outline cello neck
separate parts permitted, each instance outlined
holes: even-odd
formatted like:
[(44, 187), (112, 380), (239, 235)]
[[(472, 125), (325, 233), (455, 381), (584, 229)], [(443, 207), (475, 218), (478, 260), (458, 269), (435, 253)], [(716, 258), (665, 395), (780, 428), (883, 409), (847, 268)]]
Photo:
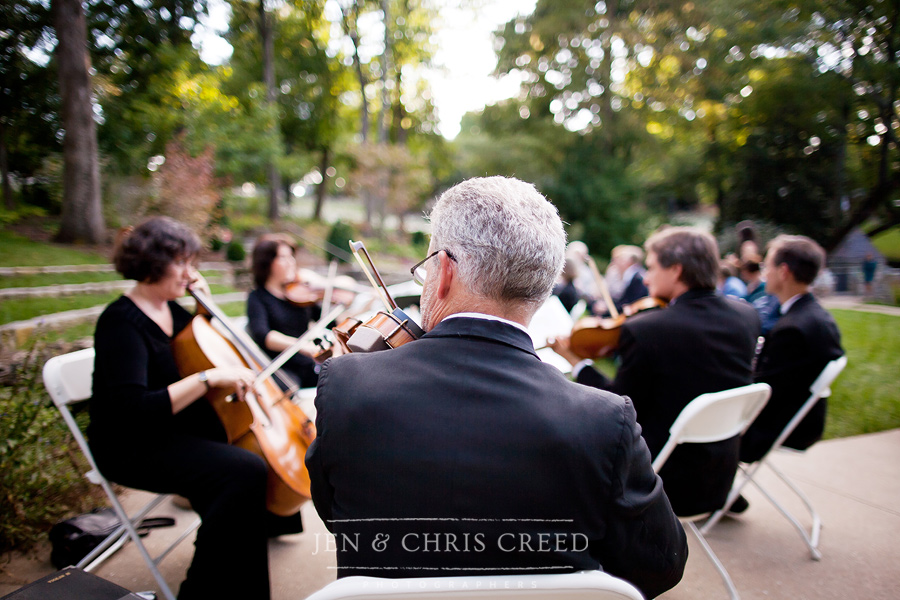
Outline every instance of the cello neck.
[[(195, 300), (211, 317), (215, 318), (232, 338), (249, 364), (255, 363), (262, 370), (271, 360), (242, 329), (233, 327), (229, 319), (213, 300), (201, 292), (188, 288), (189, 293)], [(296, 389), (298, 385), (292, 378), (282, 371), (277, 371), (276, 376), (290, 389)]]

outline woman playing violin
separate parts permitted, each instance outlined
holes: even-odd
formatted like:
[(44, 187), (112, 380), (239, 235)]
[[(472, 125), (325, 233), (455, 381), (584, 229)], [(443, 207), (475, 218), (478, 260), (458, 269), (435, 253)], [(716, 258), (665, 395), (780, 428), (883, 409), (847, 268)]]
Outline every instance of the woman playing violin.
[(190, 323), (191, 315), (175, 301), (191, 286), (207, 292), (206, 283), (194, 267), (201, 246), (198, 237), (184, 225), (165, 216), (148, 219), (119, 241), (113, 258), (117, 272), (138, 282), (130, 291), (107, 306), (98, 321), (95, 334), (95, 362), (88, 434), (93, 454), (100, 469), (107, 478), (125, 486), (161, 493), (173, 493), (186, 497), (201, 517), (193, 560), (178, 594), (180, 599), (226, 597), (269, 599), (267, 527), (281, 521), (266, 511), (267, 466), (263, 459), (247, 450), (226, 443), (223, 426), (204, 396), (211, 387), (232, 388), (240, 397), (253, 384), (254, 372), (240, 367), (215, 368), (181, 378), (171, 347), (172, 338)]
[[(310, 294), (301, 301), (291, 300), (287, 286), (296, 282), (298, 277), (295, 255), (297, 248), (289, 236), (277, 234), (268, 234), (260, 237), (252, 251), (252, 267), (255, 289), (248, 295), (247, 312), (249, 331), (253, 340), (273, 358), (290, 346), (308, 329), (310, 322), (319, 318), (320, 307), (316, 305), (314, 296)], [(314, 387), (318, 380), (315, 362), (310, 353), (300, 350), (283, 367), (304, 387)]]

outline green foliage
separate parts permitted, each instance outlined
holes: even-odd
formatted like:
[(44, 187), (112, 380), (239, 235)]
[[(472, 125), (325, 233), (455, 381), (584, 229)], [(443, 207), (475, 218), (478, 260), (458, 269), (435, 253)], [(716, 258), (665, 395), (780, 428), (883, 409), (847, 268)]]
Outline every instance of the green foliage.
[(750, 218), (791, 225), (797, 232), (819, 240), (826, 240), (840, 220), (839, 200), (843, 190), (843, 157), (845, 141), (841, 123), (844, 98), (847, 94), (840, 81), (830, 74), (810, 74), (805, 62), (784, 60), (754, 81), (753, 91), (728, 123), (733, 131), (732, 187), (725, 200), (721, 219), (732, 222)]
[(226, 259), (232, 262), (242, 262), (246, 257), (246, 252), (242, 243), (237, 240), (233, 240), (228, 245), (226, 249)]
[[(86, 463), (66, 426), (43, 387), (40, 373), (44, 362), (52, 355), (62, 353), (59, 347), (51, 348), (41, 341), (36, 343), (21, 363), (16, 366), (13, 383), (0, 385), (0, 499), (0, 553), (16, 548), (26, 548), (39, 540), (52, 524), (70, 514), (83, 512), (102, 503), (100, 491), (78, 474), (86, 471)], [(78, 417), (79, 424), (86, 424), (86, 413)]]
[[(333, 224), (328, 233), (326, 241), (331, 246), (339, 248), (349, 253), (349, 242), (355, 235), (355, 230), (351, 225), (339, 220)], [(326, 251), (325, 256), (326, 260), (330, 260), (333, 258), (331, 254)], [(346, 262), (341, 255), (335, 257), (340, 262)]]
[(571, 224), (578, 224), (581, 232), (580, 239), (586, 243), (593, 254), (606, 257), (615, 245), (638, 243), (637, 235), (642, 217), (637, 209), (638, 186), (629, 176), (627, 164), (613, 156), (603, 160), (597, 160), (598, 150), (605, 144), (600, 135), (588, 135), (577, 139), (566, 155), (557, 178), (546, 190), (550, 198), (557, 206), (564, 221)]
[(828, 418), (826, 426), (825, 439), (875, 432), (900, 427), (900, 398), (897, 394), (898, 378), (900, 371), (900, 336), (895, 335), (900, 327), (900, 317), (881, 314), (842, 310), (832, 310), (833, 314), (842, 334), (842, 344), (848, 356), (848, 365), (832, 388), (833, 393), (828, 402)]

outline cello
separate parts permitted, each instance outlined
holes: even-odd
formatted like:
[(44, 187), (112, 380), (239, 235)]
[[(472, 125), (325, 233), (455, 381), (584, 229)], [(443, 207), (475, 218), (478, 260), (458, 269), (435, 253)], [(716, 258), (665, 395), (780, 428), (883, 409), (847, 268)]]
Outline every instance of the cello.
[[(249, 391), (241, 401), (226, 389), (210, 388), (205, 395), (221, 421), (229, 443), (242, 447), (262, 457), (268, 464), (267, 509), (276, 515), (288, 516), (296, 513), (304, 502), (310, 498), (310, 479), (304, 463), (305, 452), (316, 436), (315, 426), (302, 410), (291, 401), (289, 393), (283, 392), (268, 374), (265, 379), (256, 378), (255, 391)], [(260, 371), (267, 360), (243, 332), (231, 328), (227, 318), (211, 300), (192, 288), (191, 294), (207, 314), (198, 313), (173, 341), (173, 353), (182, 376), (217, 367), (240, 366)], [(238, 344), (233, 343), (214, 328), (208, 317), (215, 318)]]

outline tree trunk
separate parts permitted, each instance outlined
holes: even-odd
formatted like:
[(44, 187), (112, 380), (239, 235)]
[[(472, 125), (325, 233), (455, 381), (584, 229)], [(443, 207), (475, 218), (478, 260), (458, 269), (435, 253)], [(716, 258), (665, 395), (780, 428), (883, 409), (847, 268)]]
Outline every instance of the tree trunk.
[(353, 61), (361, 94), (360, 121), (360, 132), (361, 142), (364, 146), (368, 142), (369, 126), (369, 114), (366, 90), (367, 80), (362, 68), (359, 52), (360, 41), (358, 31), (359, 1), (353, 3), (351, 8), (340, 7), (342, 15), (341, 21), (344, 33), (349, 37), (353, 45)]
[(4, 204), (7, 210), (13, 211), (15, 208), (15, 202), (12, 193), (11, 183), (9, 179), (8, 160), (8, 155), (6, 139), (6, 131), (2, 122), (0, 122), (0, 179), (2, 179), (2, 190), (4, 198)]
[[(266, 96), (267, 104), (274, 110), (277, 100), (275, 85), (274, 52), (274, 37), (269, 16), (265, 6), (265, 0), (259, 0), (259, 19), (258, 26), (262, 47), (263, 80), (266, 90)], [(278, 201), (281, 182), (277, 166), (273, 160), (267, 166), (268, 193), (269, 197), (268, 206), (268, 218), (272, 221), (279, 219), (279, 210)], [(272, 126), (271, 135), (277, 136), (277, 121)]]
[(390, 25), (389, 6), (389, 0), (381, 0), (381, 5), (383, 13), (384, 29), (384, 51), (382, 57), (382, 71), (380, 79), (382, 84), (381, 97), (381, 107), (380, 116), (378, 124), (378, 136), (377, 140), (379, 144), (386, 144), (388, 141), (388, 124), (389, 120), (391, 103), (390, 98), (391, 94), (388, 86), (389, 78), (389, 72), (391, 68), (391, 37), (393, 34), (393, 29)]
[(330, 148), (326, 146), (321, 150), (320, 171), (322, 178), (321, 183), (317, 186), (316, 193), (316, 197), (313, 218), (315, 220), (321, 220), (321, 215), (327, 189), (328, 179), (327, 171), (330, 163)]
[(96, 243), (104, 242), (105, 230), (101, 201), (97, 135), (93, 112), (91, 81), (89, 73), (90, 60), (87, 48), (87, 33), (86, 18), (80, 0), (51, 0), (51, 6), (58, 43), (56, 49), (62, 105), (61, 116), (65, 134), (63, 147), (64, 163), (62, 214), (60, 229), (56, 236), (57, 241)]

